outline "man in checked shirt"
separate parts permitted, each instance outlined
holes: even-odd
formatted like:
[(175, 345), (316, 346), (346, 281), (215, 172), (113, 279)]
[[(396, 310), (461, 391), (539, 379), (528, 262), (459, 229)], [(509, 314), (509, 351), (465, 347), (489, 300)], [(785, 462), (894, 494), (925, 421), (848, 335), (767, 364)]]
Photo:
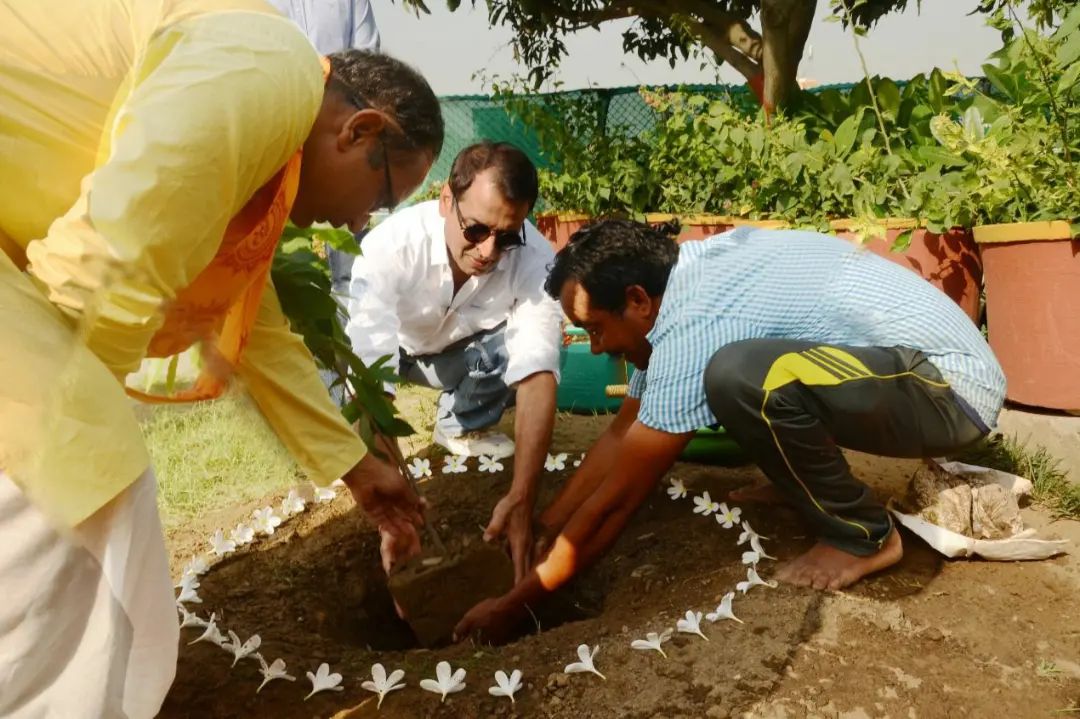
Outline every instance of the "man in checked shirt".
[(640, 223), (610, 220), (580, 230), (557, 258), (546, 286), (573, 322), (588, 331), (594, 353), (620, 354), (637, 367), (621, 410), (558, 496), (538, 519), (550, 547), (529, 574), (504, 596), (480, 602), (459, 624), (455, 633), (497, 642), (526, 615), (526, 608), (562, 585), (606, 551), (700, 427), (720, 422), (755, 461), (772, 484), (730, 493), (736, 502), (780, 497), (792, 504), (818, 536), (817, 545), (777, 570), (776, 579), (819, 589), (840, 589), (900, 561), (904, 549), (888, 511), (852, 473), (841, 447), (892, 457), (931, 457), (954, 452), (986, 435), (996, 421), (1005, 396), (1005, 376), (979, 330), (951, 300), (916, 274), (840, 239), (811, 232), (757, 230), (745, 227), (678, 247), (670, 238)]

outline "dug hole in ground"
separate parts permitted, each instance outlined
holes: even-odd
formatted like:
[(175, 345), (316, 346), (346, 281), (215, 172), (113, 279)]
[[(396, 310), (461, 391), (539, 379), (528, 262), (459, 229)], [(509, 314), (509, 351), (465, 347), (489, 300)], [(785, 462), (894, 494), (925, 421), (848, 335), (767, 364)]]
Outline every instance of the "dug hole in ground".
[[(1080, 708), (1080, 566), (1075, 554), (1029, 564), (942, 560), (912, 535), (904, 533), (905, 557), (899, 565), (844, 592), (829, 594), (787, 586), (754, 588), (735, 599), (734, 613), (746, 623), (702, 624), (709, 641), (682, 633), (663, 646), (668, 656), (630, 649), (630, 641), (674, 626), (687, 610), (709, 611), (747, 575), (736, 540), (739, 531), (692, 513), (691, 498), (673, 502), (658, 486), (607, 556), (537, 613), (536, 621), (518, 641), (497, 648), (463, 643), (426, 650), (396, 613), (379, 566), (378, 538), (345, 492), (283, 524), (276, 533), (217, 561), (201, 579), (199, 615), (217, 614), (220, 624), (245, 637), (258, 632), (267, 661), (281, 656), (298, 682), (273, 681), (256, 695), (261, 678), (257, 663), (243, 660), (230, 670), (231, 655), (208, 643), (187, 644), (201, 630), (183, 630), (177, 677), (160, 717), (256, 717), (623, 717), (1069, 717)], [(422, 484), (441, 537), (452, 547), (478, 541), (494, 504), (509, 487), (511, 462), (498, 474), (478, 473), (474, 459), (465, 474), (441, 475), (442, 459), (432, 459), (433, 476)], [(206, 513), (167, 532), (174, 578), (192, 555), (205, 551), (210, 533), (248, 521), (254, 508), (279, 504), (288, 487), (263, 498)], [(813, 541), (804, 522), (789, 508), (746, 504), (742, 513), (782, 563), (809, 548)], [(724, 468), (679, 463), (668, 476), (684, 479), (692, 497), (708, 490), (714, 499), (762, 477), (753, 467)], [(883, 498), (902, 496), (918, 462), (851, 455), (853, 470)], [(575, 456), (588, 449), (610, 418), (559, 414), (551, 450)], [(466, 689), (445, 699), (417, 688), (442, 659), (467, 670)], [(405, 671), (406, 689), (389, 694), (378, 711), (374, 695), (360, 688), (374, 662)], [(1043, 533), (1080, 541), (1080, 524), (1027, 507), (1023, 521)], [(324, 662), (343, 675), (343, 691), (320, 693), (302, 702), (310, 688), (303, 674)], [(515, 704), (486, 692), (497, 670), (521, 669), (525, 682)], [(563, 675), (581, 643), (600, 646), (595, 662), (607, 681), (590, 674)], [(570, 461), (565, 471), (542, 474), (539, 503), (546, 503), (574, 470)], [(419, 410), (407, 417), (420, 432), (407, 453), (425, 450), (430, 429)], [(443, 602), (455, 585), (434, 583), (416, 591), (422, 601)], [(765, 560), (758, 568), (767, 580), (777, 565)], [(502, 423), (511, 432), (512, 412)]]

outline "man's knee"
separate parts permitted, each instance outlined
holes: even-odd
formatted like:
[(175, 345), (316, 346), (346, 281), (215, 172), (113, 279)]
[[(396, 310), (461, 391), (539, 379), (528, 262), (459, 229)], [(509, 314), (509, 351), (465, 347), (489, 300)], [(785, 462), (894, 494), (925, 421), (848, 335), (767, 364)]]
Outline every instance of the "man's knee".
[(500, 378), (505, 374), (509, 364), (509, 354), (506, 346), (504, 330), (500, 329), (487, 332), (477, 335), (466, 351), (469, 373), (474, 379), (489, 378)]

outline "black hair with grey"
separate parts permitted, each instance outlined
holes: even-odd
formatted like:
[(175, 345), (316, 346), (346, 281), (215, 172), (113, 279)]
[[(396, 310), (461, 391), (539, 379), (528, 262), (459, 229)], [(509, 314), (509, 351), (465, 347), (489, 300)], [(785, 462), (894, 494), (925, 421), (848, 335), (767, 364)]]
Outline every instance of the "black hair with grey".
[(444, 138), (444, 125), (439, 101), (426, 79), (417, 71), (405, 63), (390, 56), (365, 50), (352, 49), (328, 55), (332, 80), (330, 87), (358, 107), (370, 107), (387, 114), (400, 126), (402, 133), (387, 133), (387, 147), (398, 150), (430, 150), (435, 157), (441, 150)]
[(670, 273), (678, 258), (678, 247), (673, 238), (662, 229), (653, 228), (644, 223), (618, 219), (608, 219), (589, 224), (573, 234), (565, 248), (557, 254), (545, 285), (547, 293), (558, 301), (566, 281), (575, 280), (588, 292), (591, 307), (621, 314), (626, 306), (626, 289), (635, 285), (641, 286), (652, 298), (664, 294)]
[(483, 141), (469, 146), (460, 151), (453, 162), (448, 179), (448, 184), (455, 198), (459, 198), (472, 184), (481, 172), (494, 168), (499, 190), (503, 198), (512, 203), (527, 203), (531, 212), (538, 196), (538, 175), (536, 167), (526, 154), (516, 146), (503, 142)]

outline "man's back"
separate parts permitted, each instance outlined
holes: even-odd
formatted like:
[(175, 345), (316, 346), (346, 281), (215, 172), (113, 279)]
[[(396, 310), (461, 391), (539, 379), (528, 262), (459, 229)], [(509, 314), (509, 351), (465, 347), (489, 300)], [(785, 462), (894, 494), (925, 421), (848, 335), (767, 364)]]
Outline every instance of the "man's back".
[[(979, 331), (951, 300), (913, 273), (835, 237), (809, 232), (755, 230), (744, 228), (681, 247), (678, 263), (671, 273), (657, 322), (650, 337), (655, 349), (647, 377), (638, 380), (653, 386), (669, 354), (681, 354), (680, 366), (693, 357), (700, 370), (719, 346), (746, 339), (783, 338), (854, 346), (909, 347), (924, 352), (963, 397), (973, 405), (988, 424), (993, 424), (1000, 406), (1001, 370)], [(695, 405), (704, 408), (704, 395), (693, 388), (700, 396)]]
[(319, 52), (324, 55), (352, 48), (375, 51), (380, 50), (380, 39), (370, 0), (268, 0), (268, 2), (297, 24)]

